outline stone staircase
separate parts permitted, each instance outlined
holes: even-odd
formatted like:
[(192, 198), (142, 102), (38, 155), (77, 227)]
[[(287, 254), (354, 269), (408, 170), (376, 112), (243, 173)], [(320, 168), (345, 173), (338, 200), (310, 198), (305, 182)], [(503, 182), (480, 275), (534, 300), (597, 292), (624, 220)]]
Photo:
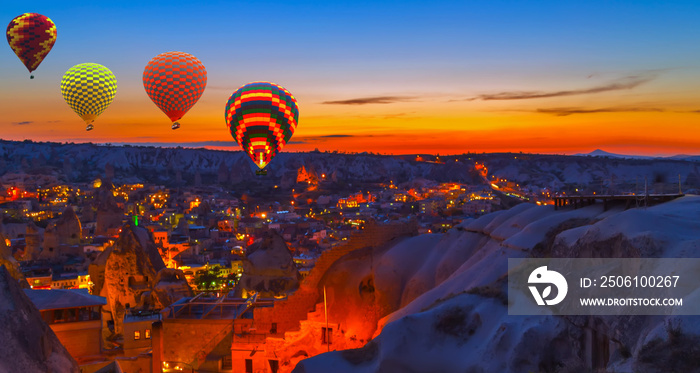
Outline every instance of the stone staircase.
[[(284, 339), (289, 343), (297, 340), (303, 337), (304, 334), (321, 324), (326, 324), (324, 306), (322, 301), (321, 303), (317, 303), (312, 311), (307, 312), (306, 318), (299, 321), (299, 327), (294, 330), (289, 330), (284, 333)], [(339, 326), (337, 323), (329, 322), (328, 326), (337, 332)]]

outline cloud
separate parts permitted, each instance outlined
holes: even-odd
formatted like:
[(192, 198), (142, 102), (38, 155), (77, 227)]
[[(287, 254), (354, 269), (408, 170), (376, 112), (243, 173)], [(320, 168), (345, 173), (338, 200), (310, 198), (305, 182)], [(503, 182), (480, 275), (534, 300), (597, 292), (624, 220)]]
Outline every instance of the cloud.
[(375, 97), (369, 97), (350, 99), (346, 100), (326, 101), (322, 102), (322, 104), (347, 105), (354, 105), (377, 104), (389, 104), (393, 103), (410, 101), (415, 99), (417, 97), (405, 96), (379, 96)]
[(12, 122), (13, 125), (27, 125), (35, 122), (31, 121), (22, 121), (20, 122)]
[(658, 108), (630, 107), (588, 109), (571, 107), (569, 108), (541, 108), (536, 110), (537, 113), (551, 114), (557, 116), (566, 116), (576, 114), (610, 113), (633, 112), (665, 112), (666, 110)]
[(304, 144), (319, 143), (331, 141), (335, 139), (341, 139), (348, 138), (359, 139), (381, 137), (390, 136), (394, 135), (376, 134), (357, 134), (353, 135), (349, 134), (333, 134), (331, 135), (323, 135), (313, 136), (297, 137), (292, 140), (287, 144)]
[(568, 96), (599, 93), (620, 90), (632, 89), (656, 78), (656, 74), (644, 74), (640, 75), (634, 75), (615, 80), (605, 84), (588, 88), (568, 90), (554, 91), (549, 92), (545, 91), (508, 91), (491, 94), (484, 94), (466, 99), (466, 101), (481, 100), (508, 100), (531, 99), (546, 98)]
[[(395, 114), (388, 114), (381, 117), (381, 119), (396, 119), (398, 118), (403, 119), (407, 118), (407, 113), (397, 113)], [(410, 118), (413, 119), (417, 119), (415, 118)]]
[(201, 141), (199, 142), (190, 142), (180, 143), (180, 146), (194, 147), (213, 146), (238, 146), (238, 144), (234, 141)]
[[(202, 141), (198, 142), (109, 142), (113, 145), (121, 145), (144, 146), (167, 147), (179, 147), (196, 148), (200, 148), (208, 146), (229, 147), (236, 147), (239, 145), (234, 141)], [(152, 137), (145, 136), (137, 138), (143, 139), (147, 139)]]

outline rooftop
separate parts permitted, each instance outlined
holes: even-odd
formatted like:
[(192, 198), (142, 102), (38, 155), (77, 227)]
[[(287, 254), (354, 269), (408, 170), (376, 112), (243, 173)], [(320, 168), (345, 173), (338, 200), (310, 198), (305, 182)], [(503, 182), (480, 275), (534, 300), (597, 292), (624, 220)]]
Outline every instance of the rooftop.
[(47, 310), (73, 308), (94, 306), (107, 304), (105, 297), (90, 295), (86, 289), (62, 289), (44, 290), (24, 289), (25, 293), (36, 306), (40, 310)]
[(252, 313), (245, 313), (255, 307), (269, 307), (273, 305), (274, 299), (258, 299), (256, 297), (245, 299), (232, 297), (228, 295), (224, 295), (220, 297), (212, 297), (202, 293), (192, 298), (184, 298), (172, 304), (161, 312), (163, 319), (206, 319), (213, 320), (245, 318), (252, 317)]

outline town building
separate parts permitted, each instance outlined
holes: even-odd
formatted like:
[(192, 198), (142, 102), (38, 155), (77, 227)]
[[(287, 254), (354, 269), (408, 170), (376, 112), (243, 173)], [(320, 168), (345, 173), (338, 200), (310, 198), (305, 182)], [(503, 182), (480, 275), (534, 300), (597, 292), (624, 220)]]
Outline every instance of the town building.
[(105, 297), (91, 295), (84, 289), (43, 290), (25, 289), (25, 293), (40, 311), (42, 318), (51, 328), (73, 358), (80, 363), (100, 358), (102, 344), (101, 334), (102, 330), (101, 307), (107, 304)]

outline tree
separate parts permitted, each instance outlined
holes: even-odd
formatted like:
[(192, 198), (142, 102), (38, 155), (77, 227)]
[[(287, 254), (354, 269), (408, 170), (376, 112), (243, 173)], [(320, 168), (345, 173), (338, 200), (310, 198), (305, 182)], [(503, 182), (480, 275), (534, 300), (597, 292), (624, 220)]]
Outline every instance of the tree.
[(197, 274), (195, 277), (195, 283), (199, 290), (220, 290), (223, 283), (223, 279), (220, 276), (221, 271), (219, 266), (212, 266), (206, 270)]

